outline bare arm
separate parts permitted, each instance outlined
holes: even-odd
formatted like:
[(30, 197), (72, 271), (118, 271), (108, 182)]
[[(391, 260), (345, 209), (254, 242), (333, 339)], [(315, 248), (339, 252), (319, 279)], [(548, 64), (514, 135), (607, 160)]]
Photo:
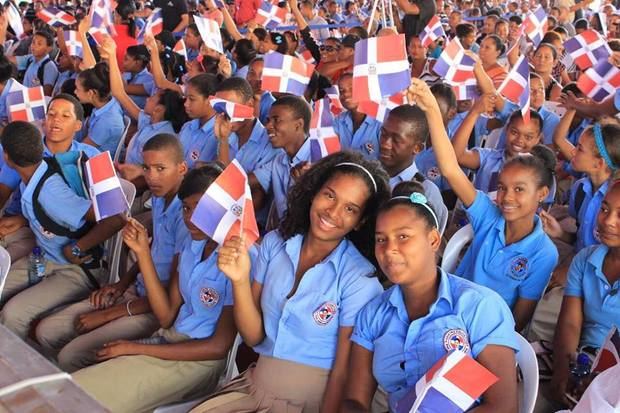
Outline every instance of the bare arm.
[(472, 413), (490, 413), (495, 412), (516, 413), (518, 404), (517, 395), (516, 366), (514, 350), (508, 347), (497, 345), (487, 345), (484, 349), (478, 356), (476, 360), (496, 376), (500, 379), (486, 391), (482, 396), (482, 402), (480, 406), (471, 410)]
[(151, 35), (145, 35), (144, 40), (144, 45), (148, 48), (151, 58), (151, 73), (153, 76), (156, 87), (163, 89), (173, 90), (178, 92), (183, 95), (184, 93), (183, 88), (179, 85), (168, 80), (165, 75), (161, 62), (158, 49), (154, 37)]
[(88, 41), (87, 34), (88, 30), (91, 25), (90, 16), (85, 16), (80, 22), (78, 26), (78, 34), (80, 38), (82, 45), (83, 55), (82, 62), (79, 67), (83, 70), (91, 68), (95, 66), (97, 62), (93, 54)]
[(340, 411), (345, 392), (349, 370), (349, 360), (351, 352), (351, 343), (350, 338), (354, 327), (339, 327), (337, 351), (335, 361), (330, 373), (325, 392), (323, 396), (321, 411), (329, 412), (334, 411)]
[(396, 0), (396, 4), (397, 3), (399, 8), (406, 14), (419, 15), (420, 13), (420, 8), (416, 5), (411, 3), (407, 0)]
[(518, 332), (523, 330), (527, 325), (531, 319), (535, 310), (537, 304), (537, 300), (529, 300), (521, 298), (518, 298), (512, 311), (515, 322), (515, 330)]
[(177, 26), (173, 29), (173, 33), (177, 33), (183, 31), (188, 26), (189, 22), (189, 15), (190, 14), (186, 13), (182, 15), (181, 16), (181, 20)]
[(228, 31), (231, 35), (236, 42), (244, 37), (239, 31), (236, 24), (235, 24), (234, 20), (225, 6), (220, 9), (223, 15), (223, 20), (224, 26)]
[(568, 135), (570, 131), (570, 126), (576, 114), (576, 110), (567, 110), (566, 112), (558, 124), (553, 134), (553, 143), (557, 148), (563, 158), (570, 161), (574, 155), (575, 147), (568, 139)]
[(373, 397), (377, 388), (377, 383), (373, 375), (372, 366), (374, 353), (353, 342), (351, 349), (351, 354), (349, 370), (356, 373), (348, 376), (343, 405), (343, 412), (348, 413), (363, 413), (370, 412)]
[(110, 79), (110, 86), (112, 94), (127, 112), (130, 117), (137, 120), (141, 110), (128, 95), (124, 87), (124, 84), (120, 70), (117, 63), (116, 54), (116, 45), (111, 38), (106, 38), (103, 45), (100, 48), (102, 55), (106, 57), (109, 63)]

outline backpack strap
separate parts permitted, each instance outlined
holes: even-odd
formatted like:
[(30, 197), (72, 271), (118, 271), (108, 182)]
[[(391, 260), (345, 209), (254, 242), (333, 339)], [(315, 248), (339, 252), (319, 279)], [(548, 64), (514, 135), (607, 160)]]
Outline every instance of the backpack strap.
[(41, 88), (42, 87), (44, 86), (45, 67), (50, 61), (53, 65), (53, 61), (48, 57), (50, 56), (46, 56), (44, 60), (43, 60), (38, 68), (37, 73), (37, 77), (40, 83)]
[(579, 213), (585, 199), (586, 195), (584, 188), (585, 183), (581, 182), (576, 191), (575, 198), (575, 212), (577, 216), (577, 220), (578, 222)]

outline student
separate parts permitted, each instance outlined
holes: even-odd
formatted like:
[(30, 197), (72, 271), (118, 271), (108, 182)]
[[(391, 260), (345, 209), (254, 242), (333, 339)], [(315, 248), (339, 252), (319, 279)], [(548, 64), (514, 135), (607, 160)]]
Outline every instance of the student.
[(341, 145), (343, 149), (351, 149), (360, 152), (368, 159), (379, 159), (379, 137), (382, 123), (361, 112), (357, 111), (358, 104), (352, 100), (352, 73), (345, 73), (340, 78), (338, 85), (340, 96), (340, 100), (346, 111), (338, 115), (334, 120), (334, 129), (336, 133), (340, 138)]
[[(76, 68), (79, 67), (80, 58), (74, 56), (70, 56), (63, 51), (58, 58), (58, 64), (59, 74), (53, 89), (52, 96), (55, 96), (61, 93), (62, 88), (65, 82), (69, 80), (73, 80), (77, 77), (77, 73)], [(66, 47), (63, 49), (66, 51)]]
[(261, 82), (264, 65), (264, 61), (262, 57), (257, 57), (250, 63), (246, 78), (252, 87), (255, 97), (255, 112), (261, 123), (266, 124), (272, 104), (277, 99), (268, 91), (263, 91)]
[(604, 200), (597, 218), (597, 228), (601, 244), (584, 248), (574, 258), (570, 268), (562, 306), (556, 329), (553, 351), (554, 372), (547, 397), (564, 405), (568, 405), (565, 395), (570, 375), (569, 365), (577, 349), (581, 348), (600, 349), (608, 333), (615, 326), (620, 326), (620, 297), (617, 293), (620, 288), (620, 181), (615, 181), (610, 187)]
[(117, 100), (110, 95), (109, 66), (102, 62), (89, 69), (83, 71), (77, 76), (75, 93), (82, 104), (91, 104), (94, 108), (85, 126), (82, 136), (81, 142), (93, 146), (102, 152), (109, 151), (113, 159), (125, 127), (122, 110)]
[(147, 98), (153, 94), (155, 87), (153, 77), (146, 67), (150, 61), (150, 55), (145, 45), (137, 45), (128, 47), (123, 59), (122, 64), (124, 72), (122, 77), (125, 82), (125, 91), (139, 108), (144, 109)]
[(14, 67), (2, 49), (0, 49), (0, 127), (4, 127), (8, 122), (9, 111), (6, 103), (8, 95), (15, 80), (13, 77), (14, 73)]
[(412, 99), (426, 114), (433, 146), (441, 172), (466, 208), (468, 216), (474, 230), (474, 240), (456, 271), (458, 275), (494, 290), (507, 302), (513, 313), (517, 331), (521, 331), (529, 321), (537, 303), (543, 293), (558, 258), (557, 250), (542, 228), (542, 224), (536, 213), (538, 207), (546, 198), (553, 183), (553, 171), (538, 158), (533, 156), (518, 156), (505, 163), (499, 175), (496, 205), (483, 191), (478, 191), (459, 167), (454, 150), (442, 126), (441, 113), (428, 85), (414, 78), (409, 91)]
[(235, 339), (236, 331), (233, 315), (233, 294), (230, 280), (216, 267), (223, 250), (191, 222), (191, 217), (201, 197), (221, 172), (221, 168), (209, 165), (188, 172), (179, 189), (178, 196), (182, 203), (183, 219), (191, 237), (186, 242), (180, 255), (178, 268), (173, 268), (168, 289), (160, 280), (153, 262), (146, 229), (133, 219), (127, 225), (123, 234), (124, 241), (137, 256), (147, 293), (148, 301), (162, 328), (148, 339), (137, 341), (115, 341), (108, 343), (96, 353), (98, 360), (106, 362), (77, 371), (73, 376), (77, 383), (112, 412), (149, 412), (160, 405), (208, 394), (213, 391), (225, 366), (225, 358)]
[(197, 24), (189, 24), (185, 30), (183, 38), (186, 47), (187, 55), (187, 60), (192, 61), (196, 60), (200, 53), (200, 48), (202, 43), (202, 39), (198, 30)]
[(367, 257), (375, 211), (379, 204), (388, 194), (387, 177), (378, 164), (366, 161), (358, 154), (345, 152), (331, 155), (316, 163), (291, 190), (288, 199), (288, 211), (279, 229), (266, 235), (261, 244), (256, 264), (253, 268), (254, 282), (250, 277), (250, 261), (240, 238), (233, 238), (220, 249), (218, 266), (231, 281), (235, 301), (234, 312), (236, 324), (245, 343), (253, 347), (260, 354), (257, 364), (222, 390), (221, 397), (216, 397), (195, 408), (192, 412), (286, 411), (295, 410), (307, 412), (334, 412), (339, 410), (347, 375), (350, 344), (349, 339), (356, 315), (363, 305), (382, 291), (381, 285), (373, 275), (374, 269)]
[(52, 34), (47, 31), (42, 30), (34, 33), (30, 48), (31, 54), (23, 56), (8, 57), (10, 61), (16, 63), (18, 71), (24, 71), (23, 85), (29, 87), (42, 86), (46, 96), (51, 96), (55, 84), (58, 77), (58, 70), (55, 63), (50, 59), (49, 54), (53, 50), (54, 40)]
[[(36, 333), (37, 340), (48, 354), (60, 351), (57, 356), (59, 367), (65, 371), (71, 372), (95, 363), (95, 351), (105, 344), (117, 340), (132, 340), (146, 337), (155, 332), (160, 325), (152, 312), (147, 296), (143, 277), (136, 264), (117, 282), (103, 287), (91, 293), (90, 297), (43, 319), (37, 326)], [(177, 192), (187, 170), (183, 157), (182, 148), (176, 136), (168, 134), (158, 134), (144, 145), (144, 160), (145, 178), (152, 196), (153, 226), (151, 249), (151, 257), (158, 277), (164, 285), (168, 284), (172, 269), (176, 268), (179, 254), (188, 235), (187, 230), (182, 221), (181, 202), (177, 196)]]
[(464, 350), (498, 377), (498, 381), (483, 394), (480, 408), (492, 411), (517, 412), (517, 393), (515, 352), (519, 347), (510, 310), (499, 296), (489, 289), (443, 271), (436, 265), (436, 255), (441, 243), (437, 216), (423, 194), (414, 192), (407, 196), (395, 196), (379, 208), (375, 233), (375, 255), (380, 268), (394, 286), (368, 303), (358, 314), (353, 334), (349, 370), (356, 373), (348, 375), (343, 412), (369, 412), (377, 384), (388, 393), (390, 410), (395, 412), (395, 404), (414, 388), (415, 384), (433, 365), (452, 350)]
[[(114, 234), (122, 227), (122, 217), (116, 215), (96, 222), (92, 202), (77, 195), (59, 175), (53, 174), (38, 187), (49, 167), (43, 160), (43, 141), (36, 127), (26, 122), (17, 121), (8, 125), (0, 136), (6, 163), (17, 171), (22, 181), (21, 190), (21, 209), (46, 259), (45, 278), (37, 284), (30, 287), (28, 277), (28, 258), (24, 257), (11, 265), (2, 294), (3, 309), (0, 315), (0, 322), (23, 339), (26, 337), (31, 321), (42, 314), (65, 304), (84, 298), (97, 283), (103, 279), (104, 275), (92, 250)], [(78, 239), (55, 234), (42, 226), (35, 213), (33, 197), (36, 189), (40, 189), (38, 200), (44, 213), (54, 223), (71, 231), (81, 229), (87, 222), (94, 226), (85, 228), (86, 233)]]

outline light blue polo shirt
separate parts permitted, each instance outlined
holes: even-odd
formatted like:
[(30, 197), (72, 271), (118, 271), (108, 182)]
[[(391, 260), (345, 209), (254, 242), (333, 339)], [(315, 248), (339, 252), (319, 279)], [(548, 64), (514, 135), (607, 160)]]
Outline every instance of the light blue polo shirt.
[(474, 238), (463, 259), (456, 270), (457, 275), (498, 292), (512, 309), (518, 298), (530, 300), (540, 300), (552, 273), (558, 262), (557, 248), (543, 230), (541, 220), (536, 215), (534, 230), (523, 239), (507, 246), (504, 238), (506, 223), (498, 208), (487, 195), (478, 190), (475, 200), (466, 212), (474, 231)]
[(123, 112), (121, 106), (115, 98), (111, 98), (110, 101), (100, 108), (94, 108), (87, 122), (87, 136), (95, 143), (101, 152), (110, 151), (111, 158), (114, 158), (116, 150), (123, 133), (125, 127), (123, 117)]
[[(26, 70), (24, 76), (23, 85), (27, 87), (32, 87), (48, 85), (54, 86), (58, 77), (59, 73), (55, 63), (47, 56), (37, 61), (32, 54), (21, 56), (16, 56), (17, 69), (20, 71)], [(41, 84), (37, 75), (40, 66), (45, 60), (49, 60), (49, 62), (45, 64), (43, 74), (43, 84)], [(33, 62), (29, 65), (27, 64)]]
[(9, 93), (12, 86), (16, 79), (11, 78), (6, 81), (4, 88), (0, 94), (0, 125), (4, 126), (4, 125), (8, 124), (8, 115), (9, 113), (6, 101)]
[(248, 141), (239, 149), (239, 137), (233, 132), (229, 138), (230, 158), (235, 159), (242, 165), (246, 173), (251, 173), (259, 167), (273, 160), (276, 155), (285, 151), (279, 148), (273, 148), (271, 144), (265, 128), (259, 120), (256, 120)]
[[(187, 228), (184, 223), (182, 215), (182, 202), (176, 195), (166, 209), (165, 204), (165, 198), (153, 196), (152, 201), (153, 231), (153, 237), (151, 245), (151, 256), (159, 279), (165, 286), (169, 282), (172, 266), (174, 256), (181, 253), (185, 242), (189, 235)], [(142, 274), (137, 275), (136, 284), (136, 289), (139, 296), (146, 296), (146, 291)]]
[(563, 295), (583, 298), (583, 321), (580, 339), (580, 346), (589, 346), (597, 348), (601, 347), (608, 333), (614, 325), (620, 327), (620, 279), (611, 285), (602, 271), (604, 259), (608, 252), (608, 247), (602, 244), (589, 246), (581, 250), (574, 258), (569, 269), (567, 284)]
[(616, 90), (614, 97), (614, 105), (617, 111), (620, 111), (620, 90)]
[(302, 162), (311, 162), (310, 143), (309, 139), (306, 140), (296, 154), (291, 160), (284, 150), (279, 153), (271, 160), (253, 171), (256, 178), (266, 194), (272, 194), (278, 216), (278, 218), (282, 219), (287, 208), (287, 197), (288, 191), (292, 183), (290, 170)]
[(473, 358), (477, 358), (487, 345), (497, 345), (509, 347), (518, 352), (519, 347), (513, 317), (509, 309), (499, 296), (491, 290), (450, 274), (440, 271), (441, 276), (436, 299), (425, 316), (411, 321), (408, 315), (400, 285), (395, 285), (366, 305), (359, 313), (351, 340), (362, 347), (373, 353), (373, 374), (378, 383), (389, 395), (390, 407), (401, 399), (433, 365), (449, 352), (456, 349), (468, 352)]
[[(74, 231), (80, 228), (85, 222), (84, 217), (92, 205), (90, 200), (79, 197), (64, 181), (57, 173), (45, 181), (39, 195), (39, 203), (48, 216), (55, 222)], [(35, 188), (47, 169), (47, 164), (43, 161), (37, 168), (27, 185), (22, 182), (20, 187), (22, 195), (21, 200), (22, 215), (29, 221), (29, 225), (35, 236), (37, 245), (42, 249), (46, 258), (52, 262), (62, 264), (69, 264), (63, 253), (63, 248), (73, 240), (66, 237), (56, 235), (44, 230), (36, 218), (34, 213), (32, 197)]]
[(146, 68), (139, 72), (135, 74), (128, 72), (123, 72), (123, 78), (128, 84), (135, 85), (142, 85), (144, 88), (148, 96), (135, 95), (128, 95), (132, 100), (139, 108), (143, 109), (146, 103), (147, 97), (153, 94), (155, 90), (155, 84), (154, 79), (151, 73)]
[(356, 131), (353, 131), (353, 122), (351, 113), (348, 110), (338, 115), (334, 120), (334, 129), (336, 133), (340, 138), (342, 149), (351, 149), (360, 153), (367, 159), (377, 160), (379, 157), (379, 142), (382, 123), (371, 117), (367, 116)]
[(362, 307), (383, 290), (374, 273), (374, 269), (351, 242), (345, 239), (322, 261), (306, 271), (293, 297), (287, 298), (293, 287), (304, 236), (298, 234), (285, 241), (277, 231), (273, 231), (265, 236), (259, 249), (254, 280), (262, 285), (261, 304), (265, 338), (255, 349), (259, 354), (325, 369), (331, 369), (336, 356), (339, 327), (354, 327), (356, 316)]
[(184, 158), (189, 168), (193, 168), (195, 162), (199, 160), (212, 161), (217, 158), (217, 150), (218, 142), (214, 131), (215, 115), (200, 127), (200, 119), (194, 119), (188, 122), (184, 125), (179, 133), (179, 138), (184, 150)]
[(138, 116), (138, 124), (137, 131), (132, 138), (128, 146), (125, 159), (125, 162), (129, 164), (141, 164), (144, 162), (142, 153), (144, 145), (153, 137), (158, 134), (166, 133), (175, 135), (176, 134), (170, 121), (166, 121), (166, 120), (155, 123), (151, 123), (151, 117), (141, 110)]
[(602, 202), (608, 190), (609, 182), (605, 181), (596, 191), (593, 191), (592, 183), (588, 177), (584, 177), (573, 184), (571, 188), (569, 202), (569, 214), (576, 219), (577, 225), (577, 237), (575, 245), (575, 251), (579, 251), (585, 247), (600, 243), (595, 233), (596, 232), (597, 218)]
[(55, 96), (60, 93), (61, 93), (61, 89), (64, 83), (68, 80), (77, 78), (77, 73), (69, 70), (67, 70), (63, 72), (60, 72), (57, 79), (53, 89), (52, 95)]
[(269, 91), (265, 91), (261, 96), (259, 104), (259, 119), (261, 123), (266, 124), (272, 106), (276, 99)]
[(476, 172), (474, 180), (474, 184), (475, 188), (487, 193), (496, 191), (497, 189), (499, 173), (500, 173), (506, 160), (504, 150), (483, 148), (475, 148), (474, 150), (478, 152), (480, 161), (480, 166)]

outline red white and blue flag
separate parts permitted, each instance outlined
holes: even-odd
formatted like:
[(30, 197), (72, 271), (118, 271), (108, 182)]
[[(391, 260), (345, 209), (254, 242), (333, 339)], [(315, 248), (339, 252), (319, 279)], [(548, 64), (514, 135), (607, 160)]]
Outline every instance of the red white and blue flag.
[(333, 115), (337, 116), (345, 110), (340, 100), (339, 90), (337, 86), (332, 86), (324, 89), (326, 95), (329, 99), (330, 103), (330, 110)]
[(403, 34), (380, 37), (375, 37), (359, 41), (355, 45), (354, 63), (352, 85), (352, 99), (357, 102), (361, 102), (370, 100), (379, 101), (405, 89), (410, 85), (410, 71), (405, 46), (405, 38)]
[(5, 13), (7, 13), (7, 19), (10, 26), (13, 30), (15, 34), (18, 39), (24, 32), (21, 14), (15, 5), (12, 1), (8, 1), (5, 5)]
[(543, 37), (546, 30), (547, 20), (547, 16), (546, 12), (543, 7), (539, 5), (534, 11), (530, 11), (525, 19), (523, 23), (524, 27), (524, 32), (533, 43), (536, 48), (542, 40)]
[(69, 56), (83, 57), (83, 47), (77, 31), (70, 31), (68, 30), (63, 32), (64, 41), (68, 52)]
[(441, 20), (438, 15), (434, 15), (420, 34), (420, 39), (423, 46), (426, 47), (430, 46), (433, 42), (442, 37), (446, 37)]
[(173, 49), (174, 52), (184, 57), (184, 58), (187, 62), (188, 56), (186, 46), (183, 39), (181, 38), (175, 45)]
[(270, 52), (264, 56), (264, 66), (262, 76), (262, 89), (266, 91), (291, 93), (299, 96), (303, 96), (314, 70), (314, 65), (308, 64), (298, 58), (288, 55), (284, 55), (277, 52)]
[(123, 213), (129, 210), (129, 206), (125, 195), (122, 189), (120, 181), (116, 174), (109, 150), (90, 158), (86, 163), (86, 173), (90, 197), (93, 203), (96, 220), (99, 221), (112, 216)]
[(589, 29), (569, 39), (564, 43), (564, 47), (580, 70), (584, 71), (598, 63), (601, 60), (607, 60), (611, 54), (611, 50), (608, 45), (606, 40), (595, 30)]
[(60, 26), (64, 25), (66, 26), (75, 24), (76, 20), (74, 16), (55, 7), (51, 6), (50, 7), (46, 7), (37, 12), (36, 16), (40, 19), (47, 24), (51, 26)]
[(314, 102), (314, 108), (311, 120), (309, 141), (310, 139), (311, 162), (314, 163), (328, 155), (340, 151), (341, 147), (339, 138), (333, 127), (333, 116), (330, 110), (330, 99), (326, 97)]
[(220, 53), (224, 53), (223, 48), (223, 44), (221, 36), (219, 24), (215, 20), (199, 16), (194, 16), (194, 22), (196, 25), (203, 41), (207, 47)]
[(247, 248), (258, 239), (259, 235), (247, 174), (237, 160), (233, 160), (207, 190), (200, 200), (191, 218), (191, 222), (220, 245), (233, 236), (244, 234)]
[(161, 8), (155, 8), (151, 13), (147, 19), (144, 26), (138, 35), (137, 38), (139, 42), (143, 41), (145, 35), (149, 34), (154, 36), (160, 33), (163, 29), (163, 16)]
[(213, 109), (218, 113), (226, 114), (231, 122), (238, 122), (254, 118), (254, 108), (250, 106), (239, 104), (223, 99), (215, 97), (211, 97), (209, 101)]
[(285, 8), (279, 7), (275, 4), (268, 1), (264, 0), (260, 6), (257, 10), (255, 18), (255, 22), (260, 25), (268, 29), (271, 29), (283, 24), (286, 22), (288, 12)]
[(91, 6), (90, 12), (91, 26), (89, 32), (96, 42), (101, 45), (103, 42), (105, 35), (115, 36), (116, 32), (114, 28), (112, 12), (114, 10), (110, 0), (95, 0)]
[(380, 122), (384, 122), (390, 111), (396, 107), (407, 103), (406, 95), (403, 91), (383, 99), (379, 102), (371, 101), (360, 102), (356, 110), (375, 119)]
[(475, 78), (472, 79), (458, 85), (453, 85), (451, 86), (455, 94), (457, 100), (470, 100), (479, 97), (479, 94), (477, 82)]
[(611, 64), (606, 60), (602, 60), (592, 67), (586, 70), (579, 78), (577, 82), (578, 88), (585, 94), (596, 102), (600, 102), (612, 95), (614, 95), (620, 86), (620, 70), (615, 66)]
[(432, 412), (459, 413), (467, 411), (486, 390), (498, 381), (497, 377), (463, 351), (455, 350), (445, 356), (440, 360), (428, 371), (404, 397), (394, 403), (391, 410), (397, 413), (424, 412)]
[(305, 63), (315, 65), (316, 61), (312, 55), (312, 54), (308, 49), (304, 49), (301, 51), (296, 53), (297, 57), (298, 57), (304, 61)]
[(471, 82), (475, 77), (473, 72), (475, 63), (473, 59), (465, 54), (465, 50), (456, 36), (447, 45), (437, 60), (432, 70), (449, 84), (453, 86), (457, 86), (462, 84)]
[(498, 93), (514, 103), (519, 104), (523, 118), (525, 122), (529, 121), (530, 107), (530, 98), (529, 65), (528, 61), (525, 55), (521, 55), (513, 67), (508, 75), (498, 89)]
[(617, 327), (614, 326), (607, 336), (605, 341), (599, 350), (593, 363), (592, 372), (595, 373), (599, 373), (620, 363), (620, 333)]
[(7, 105), (9, 109), (9, 121), (24, 121), (31, 122), (45, 119), (46, 109), (46, 102), (43, 88), (40, 86), (30, 88), (18, 87), (19, 83), (15, 82), (7, 97)]

